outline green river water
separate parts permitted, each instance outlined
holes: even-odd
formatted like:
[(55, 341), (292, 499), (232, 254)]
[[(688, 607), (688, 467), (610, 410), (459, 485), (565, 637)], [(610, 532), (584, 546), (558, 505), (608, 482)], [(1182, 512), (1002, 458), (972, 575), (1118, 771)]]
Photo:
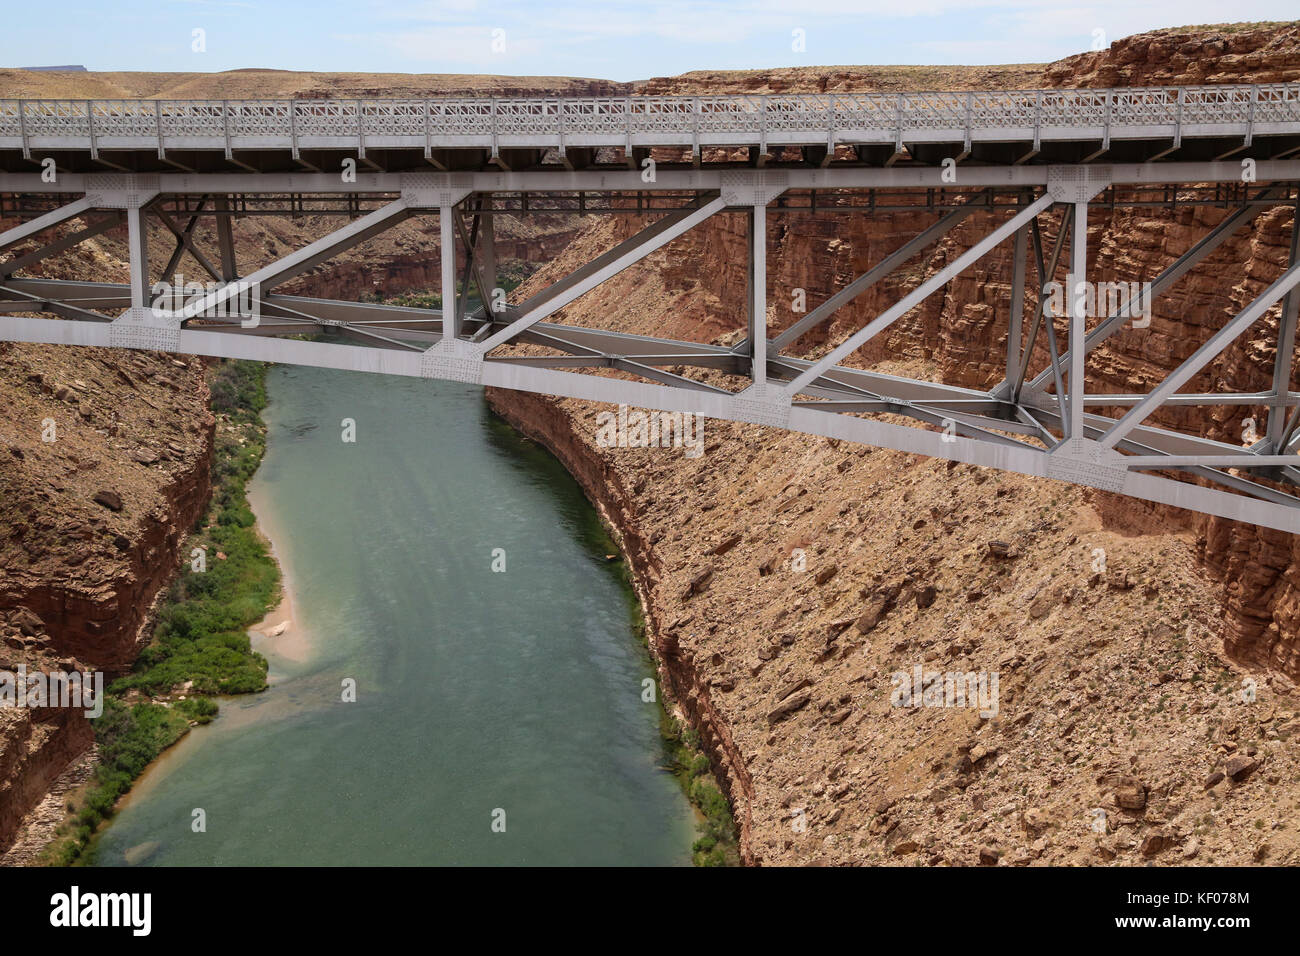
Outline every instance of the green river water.
[[(287, 571), (295, 619), (288, 634), (254, 642), (270, 660), (272, 688), (261, 694), (224, 701), (219, 719), (191, 733), (144, 776), (98, 846), (99, 865), (570, 864), (689, 864), (695, 817), (674, 777), (664, 771), (657, 705), (641, 699), (652, 665), (634, 630), (628, 590), (605, 555), (614, 549), (575, 482), (551, 456), (491, 417), (477, 386), (278, 366), (270, 371), (269, 452), (251, 487), (252, 499)], [(356, 421), (356, 443), (343, 443), (341, 421)], [(505, 550), (505, 573), (491, 571), (495, 548)], [(356, 703), (343, 702), (343, 681), (356, 681)], [(193, 810), (205, 811), (206, 832), (192, 832)]]

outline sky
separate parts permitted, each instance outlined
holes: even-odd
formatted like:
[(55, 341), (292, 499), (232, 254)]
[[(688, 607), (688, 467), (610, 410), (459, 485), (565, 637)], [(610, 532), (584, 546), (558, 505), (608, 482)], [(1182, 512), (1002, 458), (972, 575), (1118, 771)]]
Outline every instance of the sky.
[(864, 64), (982, 64), (1042, 62), (1097, 48), (1131, 34), (1161, 27), (1230, 21), (1295, 19), (1300, 8), (1296, 0), (1037, 0), (441, 0), (64, 0), (56, 5), (8, 2), (0, 35), (0, 66), (83, 65), (92, 70), (218, 71), (254, 67), (341, 72), (476, 73), (596, 77), (626, 81), (702, 69), (755, 69), (796, 66)]

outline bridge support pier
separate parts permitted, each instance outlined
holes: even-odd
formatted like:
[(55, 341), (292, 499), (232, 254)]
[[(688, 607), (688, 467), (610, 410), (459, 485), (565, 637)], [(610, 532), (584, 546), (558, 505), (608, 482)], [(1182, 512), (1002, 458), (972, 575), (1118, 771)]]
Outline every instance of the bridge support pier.
[(439, 207), (440, 247), (441, 261), (440, 265), (442, 320), (442, 332), (444, 339), (456, 340), (460, 338), (460, 316), (457, 304), (454, 206), (444, 203)]

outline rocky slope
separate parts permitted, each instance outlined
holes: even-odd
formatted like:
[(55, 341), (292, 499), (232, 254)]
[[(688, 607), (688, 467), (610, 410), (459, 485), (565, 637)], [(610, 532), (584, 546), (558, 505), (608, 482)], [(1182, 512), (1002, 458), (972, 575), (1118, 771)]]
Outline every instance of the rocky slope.
[(10, 620), (10, 637), (22, 643), (27, 626), (48, 633), (51, 648), (103, 669), (122, 672), (134, 660), (137, 638), (154, 594), (169, 580), (178, 561), (179, 544), (201, 513), (208, 497), (211, 424), (199, 361), (100, 352), (94, 355), (29, 346), (4, 346), (0, 351), (5, 407), (12, 411), (0, 475), (4, 503), (0, 531), (6, 541), (0, 604)]
[[(126, 669), (135, 658), (151, 604), (180, 564), (179, 546), (207, 502), (212, 427), (200, 363), (141, 353), (123, 354), (0, 344), (0, 489), (0, 670), (100, 670), (112, 674)], [(94, 738), (80, 709), (0, 709), (0, 848), (7, 846), (22, 816), (43, 797), (47, 787)]]
[[(490, 397), (501, 412), (561, 455), (620, 533), (635, 568), (664, 675), (703, 739), (736, 809), (749, 862), (1296, 862), (1300, 792), (1293, 753), (1300, 599), (1291, 538), (1073, 488), (741, 425), (709, 422), (705, 457), (689, 460), (678, 450), (597, 448), (592, 406), (499, 392)], [(961, 70), (844, 68), (696, 75), (647, 81), (625, 92), (798, 91), (1297, 78), (1295, 26), (1159, 32), (1049, 66)], [(743, 218), (725, 213), (563, 310), (559, 319), (704, 341), (736, 341), (746, 280)], [(1160, 304), (1150, 330), (1120, 334), (1089, 368), (1100, 387), (1155, 377), (1277, 275), (1291, 227), (1289, 214), (1269, 213)], [(1008, 262), (1003, 250), (929, 301), (856, 362), (973, 384), (996, 381)], [(933, 220), (920, 212), (864, 217), (770, 216), (769, 323), (776, 329), (791, 323), (790, 294), (801, 287), (814, 305)], [(1097, 278), (1150, 278), (1223, 215), (1222, 211), (1145, 211), (1095, 215), (1089, 239)], [(416, 221), (297, 281), (297, 290), (341, 296), (437, 287), (433, 236)], [(124, 95), (297, 95), (382, 88), (381, 80), (247, 70), (208, 78), (79, 75)], [(999, 714), (982, 720), (970, 710), (891, 707), (891, 675), (915, 668), (998, 673), (1001, 683)], [(499, 230), (527, 257), (557, 258), (532, 281), (538, 285), (603, 251), (638, 226), (628, 216)], [(105, 405), (128, 393), (97, 356), (32, 383), (25, 377), (59, 356), (20, 349), (2, 383), (25, 416), (60, 413), (79, 383), (102, 385)], [(797, 347), (817, 355), (958, 253), (989, 225), (975, 216), (911, 272), (882, 283)], [(321, 235), (334, 220), (240, 220), (241, 261), (254, 265)], [(53, 472), (18, 473), (25, 488), (57, 473), (70, 501), (94, 491), (79, 462), (159, 469), (133, 460), (129, 448), (87, 446)], [(1261, 388), (1255, 357), (1272, 346), (1267, 321), (1248, 345), (1229, 350), (1209, 375), (1237, 388)], [(77, 528), (100, 541), (102, 527), (143, 543), (147, 530), (118, 528), (122, 514), (148, 515), (148, 502), (131, 500), (121, 512), (80, 512)], [(122, 370), (179, 402), (189, 373), (144, 355), (154, 375), (118, 358)], [(47, 95), (68, 76), (0, 73), (3, 95)], [(46, 554), (60, 551), (63, 497), (38, 498)], [(454, 89), (464, 78), (401, 78), (391, 89)], [(76, 254), (120, 261), (120, 239), (108, 234)], [(1232, 436), (1249, 410), (1210, 410), (1218, 434)], [(9, 532), (0, 555), (23, 562), (26, 549)], [(176, 422), (203, 422), (201, 409), (177, 406)], [(1093, 570), (1098, 548), (1109, 558), (1104, 573)], [(79, 276), (92, 262), (69, 259)]]
[[(1175, 531), (1134, 535), (1106, 528), (1085, 491), (908, 456), (728, 423), (708, 422), (704, 456), (689, 460), (680, 450), (597, 448), (594, 405), (497, 392), (490, 397), (497, 412), (556, 451), (618, 530), (637, 577), (662, 675), (702, 739), (737, 813), (744, 858), (750, 863), (981, 863), (1294, 862), (1300, 857), (1294, 812), (1300, 796), (1293, 736), (1299, 699), (1289, 682), (1257, 675), (1254, 702), (1245, 703), (1246, 673), (1221, 658), (1215, 588), (1196, 568), (1192, 539)], [(891, 707), (892, 675), (919, 667), (944, 672), (995, 672), (1000, 680), (998, 714), (985, 721), (972, 710)], [(1104, 574), (1092, 571), (1098, 547), (1108, 555)]]
[[(622, 534), (640, 581), (664, 675), (700, 731), (736, 807), (746, 859), (752, 862), (922, 863), (1295, 862), (1297, 855), (1294, 731), (1297, 633), (1293, 543), (1289, 537), (1078, 489), (745, 426), (710, 422), (705, 457), (691, 460), (678, 450), (597, 448), (593, 405), (495, 392), (494, 407), (561, 455)], [(562, 311), (561, 320), (725, 344), (742, 334), (744, 219), (722, 214)], [(1102, 389), (1153, 381), (1279, 274), (1291, 230), (1291, 213), (1277, 210), (1257, 220), (1159, 304), (1150, 330), (1123, 332), (1090, 364), (1090, 378)], [(1005, 252), (988, 256), (854, 362), (975, 385), (997, 381), (1009, 270)], [(917, 213), (836, 218), (772, 214), (769, 235), (769, 324), (785, 328), (795, 288), (814, 305), (933, 220)], [(1195, 80), (1261, 75), (1294, 80), (1296, 32), (1288, 27), (1132, 38), (1111, 48), (1136, 82), (1184, 82), (1159, 63), (1168, 43), (1201, 48)], [(1221, 210), (1102, 212), (1091, 225), (1091, 267), (1097, 279), (1150, 279), (1223, 216)], [(985, 721), (968, 709), (893, 708), (891, 675), (918, 667), (942, 671), (999, 673), (1000, 713)], [(962, 251), (990, 225), (975, 216), (913, 270), (863, 296), (796, 350), (818, 355)], [(1206, 383), (1264, 388), (1257, 358), (1272, 348), (1276, 317), (1206, 371)], [(533, 282), (544, 283), (630, 234), (639, 224), (621, 218), (595, 224)], [(1209, 409), (1203, 424), (1220, 437), (1239, 435), (1242, 417), (1263, 409)], [(1107, 74), (1105, 54), (1074, 59), (1084, 78)], [(1066, 68), (1056, 63), (1044, 76), (1065, 83)]]
[(1041, 79), (1049, 86), (1092, 87), (1186, 84), (1295, 82), (1300, 76), (1300, 22), (1259, 24), (1227, 24), (1176, 28), (1154, 31), (1117, 40), (1105, 50), (1069, 57), (1048, 66)]
[[(1239, 233), (1157, 303), (1151, 328), (1118, 333), (1090, 360), (1089, 379), (1100, 390), (1122, 391), (1155, 382), (1278, 276), (1287, 254), (1293, 215), (1276, 208)], [(1127, 501), (1123, 507), (1106, 507), (1108, 515), (1145, 510), (1151, 522), (1164, 526), (1190, 524), (1201, 538), (1198, 556), (1224, 582), (1226, 647), (1235, 658), (1300, 678), (1300, 601), (1292, 569), (1300, 555), (1291, 536), (1222, 520), (1190, 517), (1169, 509), (1146, 509)], [(1075, 57), (1049, 67), (1037, 82), (1066, 83), (1073, 67), (1085, 82), (1176, 83), (1239, 80), (1256, 75), (1289, 82), (1300, 78), (1300, 25), (1277, 28), (1222, 27), (1195, 32), (1166, 31), (1119, 40), (1106, 52)], [(1005, 246), (987, 256), (855, 357), (863, 365), (892, 355), (933, 360), (944, 381), (987, 386), (998, 382), (1004, 350), (1010, 250)], [(932, 214), (878, 213), (868, 216), (769, 215), (769, 325), (780, 330), (798, 318), (789, 308), (795, 289), (804, 290), (811, 305), (825, 298), (933, 221)], [(706, 341), (735, 328), (745, 287), (745, 221), (740, 215), (721, 215), (674, 243), (656, 264), (671, 305), (659, 308), (654, 294), (623, 288), (605, 303), (630, 302), (659, 314), (655, 326), (676, 337)], [(1143, 281), (1154, 277), (1227, 215), (1223, 210), (1186, 207), (1176, 210), (1096, 210), (1090, 221), (1090, 273), (1100, 280)], [(844, 338), (991, 229), (991, 218), (977, 214), (957, 229), (913, 269), (878, 284), (798, 343), (798, 352), (815, 356)], [(1268, 389), (1268, 355), (1276, 338), (1276, 310), (1246, 338), (1231, 347), (1198, 378), (1202, 388)], [(1215, 408), (1163, 411), (1153, 422), (1202, 429), (1214, 438), (1235, 440), (1249, 416), (1263, 428), (1265, 408)], [(639, 224), (622, 217), (618, 222), (592, 226), (593, 248), (627, 237)], [(1048, 361), (1042, 336), (1033, 359), (1038, 369)], [(1196, 73), (1186, 76), (1175, 72), (1195, 53)], [(697, 266), (707, 249), (713, 264), (706, 270)], [(683, 93), (691, 88), (685, 80), (672, 90)]]

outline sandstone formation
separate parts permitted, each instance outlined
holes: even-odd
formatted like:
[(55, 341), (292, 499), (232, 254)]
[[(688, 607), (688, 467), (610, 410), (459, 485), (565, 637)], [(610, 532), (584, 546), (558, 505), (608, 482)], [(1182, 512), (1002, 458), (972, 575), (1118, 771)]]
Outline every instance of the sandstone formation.
[[(697, 729), (739, 820), (744, 858), (753, 863), (1229, 863), (1300, 861), (1294, 809), (1300, 798), (1294, 747), (1300, 666), (1300, 548), (1291, 537), (1077, 488), (749, 426), (709, 421), (702, 459), (675, 450), (598, 448), (592, 404), (496, 392), (495, 408), (562, 458), (615, 528), (635, 571), (659, 665), (684, 714)], [(125, 667), (147, 604), (176, 564), (175, 545), (206, 496), (208, 420), (197, 362), (25, 347), (0, 347), (0, 406), (17, 410), (0, 451), (0, 609), (15, 654), (57, 653)], [(218, 76), (0, 74), (3, 95), (400, 95), (473, 88), (503, 96), (537, 91), (603, 93), (779, 92), (1300, 80), (1300, 27), (1287, 25), (1158, 31), (1044, 67), (840, 68), (692, 74), (629, 85), (584, 80), (342, 76), (253, 71)], [(745, 219), (723, 213), (561, 311), (556, 320), (730, 345), (743, 335)], [(1114, 391), (1152, 382), (1278, 275), (1292, 230), (1290, 213), (1275, 210), (1244, 229), (1157, 305), (1151, 328), (1117, 334), (1090, 364), (1091, 384)], [(1006, 326), (1008, 250), (995, 251), (854, 358), (854, 363), (977, 386), (998, 380)], [(788, 327), (795, 288), (815, 305), (934, 220), (921, 210), (860, 215), (769, 215), (769, 325)], [(1149, 280), (1223, 217), (1224, 211), (1183, 206), (1095, 212), (1090, 221), (1090, 268), (1097, 279)], [(437, 289), (438, 261), (429, 224), (414, 220), (295, 281), (293, 291), (343, 297)], [(523, 293), (584, 263), (640, 227), (634, 216), (500, 220), (501, 256), (522, 274), (547, 261)], [(82, 722), (55, 733), (19, 719), (0, 726), (0, 770), (12, 767), (15, 785), (0, 795), (0, 836), (89, 738)], [(990, 222), (977, 214), (905, 272), (881, 283), (796, 345), (798, 353), (818, 356), (960, 253)], [(894, 676), (917, 668), (999, 674), (998, 713), (893, 706)], [(337, 227), (337, 219), (241, 218), (236, 226), (241, 262), (254, 267)], [(1276, 314), (1207, 369), (1200, 385), (1262, 390)], [(110, 232), (66, 256), (52, 273), (120, 280), (123, 238)], [(1162, 419), (1232, 440), (1254, 409), (1182, 409)], [(34, 422), (72, 422), (68, 443), (43, 444)]]
[[(664, 674), (703, 739), (734, 803), (747, 861), (953, 864), (1253, 862), (1267, 843), (1270, 859), (1297, 859), (1292, 747), (1298, 632), (1291, 538), (1084, 490), (735, 424), (709, 422), (703, 459), (664, 449), (608, 449), (595, 446), (594, 405), (498, 392), (493, 407), (560, 455), (618, 529), (635, 566)], [(745, 221), (724, 213), (562, 311), (560, 320), (729, 345), (743, 334)], [(1101, 390), (1148, 382), (1180, 360), (1280, 273), (1292, 219), (1281, 210), (1259, 218), (1157, 307), (1151, 329), (1124, 331), (1091, 364), (1090, 377)], [(856, 357), (854, 363), (979, 386), (997, 382), (1005, 332), (1007, 251), (993, 253)], [(835, 218), (773, 213), (769, 234), (769, 325), (788, 327), (793, 289), (816, 304), (933, 220), (918, 212)], [(1190, 207), (1097, 214), (1090, 229), (1090, 265), (1098, 279), (1149, 279), (1225, 215)], [(917, 667), (1000, 673), (1001, 713), (891, 707), (891, 676)], [(976, 216), (903, 276), (875, 287), (796, 347), (804, 355), (819, 355), (965, 249), (989, 224)], [(1220, 58), (1200, 56), (1197, 78), (1242, 75), (1242, 68), (1294, 80), (1296, 33), (1239, 30)], [(1264, 389), (1256, 358), (1272, 348), (1276, 315), (1208, 370), (1202, 383)], [(537, 288), (630, 234), (638, 223), (614, 217), (595, 224), (527, 288)], [(1209, 418), (1164, 418), (1232, 438), (1254, 409), (1208, 409)], [(1153, 44), (1140, 36), (1111, 49), (1131, 63)], [(1141, 82), (1183, 82), (1150, 64)], [(1111, 558), (1103, 574), (1091, 565), (1098, 548)], [(1275, 769), (1255, 792), (1257, 762)], [(808, 574), (794, 569), (795, 552), (807, 555)], [(1244, 49), (1272, 59), (1234, 59)], [(707, 568), (707, 591), (693, 586)]]
[[(180, 561), (179, 546), (206, 507), (210, 486), (212, 422), (201, 362), (183, 357), (0, 343), (0, 616), (0, 671), (39, 670), (123, 672), (135, 661), (155, 597), (170, 582)], [(22, 819), (64, 769), (94, 741), (90, 723), (79, 708), (0, 709), (0, 851), (7, 847)], [(107, 280), (119, 277), (121, 264), (91, 246), (62, 262), (60, 275)]]

